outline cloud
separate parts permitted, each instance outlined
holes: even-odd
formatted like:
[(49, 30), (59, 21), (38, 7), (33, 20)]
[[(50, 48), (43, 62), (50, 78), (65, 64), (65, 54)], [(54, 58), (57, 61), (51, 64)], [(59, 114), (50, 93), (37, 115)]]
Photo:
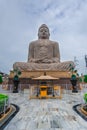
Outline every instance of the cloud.
[[(58, 41), (60, 46), (61, 60), (61, 61), (66, 60), (73, 60), (75, 55), (78, 58), (79, 62), (79, 69), (83, 67), (84, 70), (85, 68), (84, 55), (87, 54), (87, 47), (86, 43), (87, 39), (87, 13), (86, 15), (87, 9), (87, 1), (85, 0), (74, 0), (76, 1), (70, 0), (59, 0), (44, 0), (44, 2), (41, 0), (34, 1), (30, 0), (4, 0), (0, 0), (0, 71), (3, 71), (9, 73), (10, 69), (11, 69), (14, 62), (17, 61), (22, 61), (26, 62), (27, 60), (29, 43), (33, 40), (37, 39), (37, 34), (39, 26), (43, 23), (47, 24), (50, 30), (51, 36), (50, 38), (55, 41)], [(82, 68), (81, 71), (82, 73)]]

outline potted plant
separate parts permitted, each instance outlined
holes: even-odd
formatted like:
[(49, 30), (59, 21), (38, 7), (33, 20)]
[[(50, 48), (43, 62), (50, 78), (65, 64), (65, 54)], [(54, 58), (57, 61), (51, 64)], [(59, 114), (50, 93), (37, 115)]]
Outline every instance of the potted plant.
[(87, 75), (84, 75), (84, 82), (87, 83)]
[(78, 92), (77, 87), (78, 76), (79, 76), (77, 72), (77, 70), (75, 70), (75, 69), (72, 65), (70, 70), (71, 72), (71, 76), (70, 80), (72, 85), (73, 90), (72, 91), (73, 93), (77, 93)]
[(13, 82), (14, 84), (13, 93), (18, 93), (18, 89), (19, 81), (19, 76), (21, 75), (21, 71), (17, 68), (15, 69), (14, 70), (14, 75)]

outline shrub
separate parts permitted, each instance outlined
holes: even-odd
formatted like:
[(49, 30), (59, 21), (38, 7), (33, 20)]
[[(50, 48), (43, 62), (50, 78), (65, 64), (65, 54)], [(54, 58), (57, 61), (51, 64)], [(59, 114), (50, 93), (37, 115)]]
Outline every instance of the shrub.
[(84, 96), (85, 103), (87, 104), (87, 93), (85, 93)]
[(84, 82), (87, 83), (87, 75), (84, 75)]
[(0, 94), (0, 114), (4, 112), (4, 108), (5, 102), (7, 105), (8, 101), (8, 95)]

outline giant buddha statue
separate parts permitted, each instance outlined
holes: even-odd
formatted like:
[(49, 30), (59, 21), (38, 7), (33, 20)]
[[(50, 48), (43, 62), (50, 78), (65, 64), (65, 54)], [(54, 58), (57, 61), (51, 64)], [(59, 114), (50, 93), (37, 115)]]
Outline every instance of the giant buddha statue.
[(28, 61), (26, 62), (18, 62), (14, 63), (13, 67), (14, 69), (17, 68), (21, 70), (21, 71), (25, 71), (40, 70), (50, 70), (65, 71), (69, 71), (70, 69), (70, 63), (73, 67), (74, 66), (74, 62), (70, 61), (61, 62), (60, 60), (60, 56), (59, 45), (57, 42), (49, 40), (50, 35), (49, 28), (48, 29), (47, 25), (43, 24), (39, 27), (38, 34), (38, 40), (34, 41), (32, 41), (29, 45), (28, 57)]

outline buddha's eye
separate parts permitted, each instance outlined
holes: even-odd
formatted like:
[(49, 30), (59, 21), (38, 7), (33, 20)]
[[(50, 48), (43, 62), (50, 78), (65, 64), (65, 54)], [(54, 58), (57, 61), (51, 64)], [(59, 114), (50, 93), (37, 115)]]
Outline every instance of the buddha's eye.
[(41, 30), (40, 28), (40, 32), (48, 32), (48, 30), (42, 28)]

